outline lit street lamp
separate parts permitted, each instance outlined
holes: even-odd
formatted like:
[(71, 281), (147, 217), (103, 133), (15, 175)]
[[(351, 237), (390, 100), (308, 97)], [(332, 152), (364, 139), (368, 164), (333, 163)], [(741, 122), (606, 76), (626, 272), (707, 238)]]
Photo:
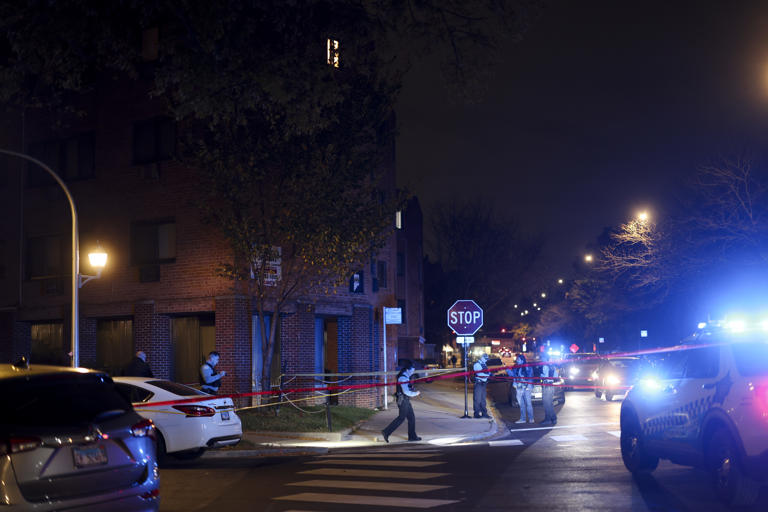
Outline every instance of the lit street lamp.
[(592, 254), (586, 254), (584, 257), (585, 262), (590, 263), (593, 261), (593, 257)]
[(637, 214), (637, 220), (641, 222), (646, 222), (648, 219), (649, 221), (649, 215), (647, 211), (642, 211)]
[(561, 285), (564, 284), (564, 280), (561, 278), (557, 280), (557, 283)]
[(63, 190), (69, 203), (72, 219), (72, 255), (71, 308), (71, 326), (72, 366), (76, 368), (79, 364), (79, 288), (90, 280), (100, 277), (102, 269), (106, 263), (107, 255), (99, 246), (98, 251), (88, 255), (92, 266), (98, 269), (98, 274), (94, 276), (80, 275), (79, 254), (79, 236), (77, 212), (73, 197), (65, 183), (55, 172), (42, 162), (26, 154), (0, 149), (0, 154), (4, 154), (17, 157), (31, 162), (43, 168), (59, 185)]

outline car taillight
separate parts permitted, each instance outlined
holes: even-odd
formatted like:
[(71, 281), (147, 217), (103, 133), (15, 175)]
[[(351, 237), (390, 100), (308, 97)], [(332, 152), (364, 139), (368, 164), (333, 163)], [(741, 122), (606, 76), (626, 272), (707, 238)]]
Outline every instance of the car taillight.
[(768, 415), (768, 386), (759, 386), (755, 388), (756, 395), (758, 403), (764, 415)]
[(140, 496), (144, 499), (149, 500), (158, 498), (160, 494), (160, 492), (159, 488), (146, 492)]
[(173, 408), (186, 414), (186, 417), (210, 417), (215, 415), (216, 413), (214, 409), (210, 407), (203, 406), (197, 405), (174, 405)]
[(135, 424), (131, 428), (131, 434), (136, 437), (149, 437), (155, 440), (156, 436), (155, 426), (151, 419), (145, 419)]
[(35, 437), (11, 437), (0, 441), (0, 455), (7, 455), (33, 450), (39, 447), (42, 443), (40, 439)]

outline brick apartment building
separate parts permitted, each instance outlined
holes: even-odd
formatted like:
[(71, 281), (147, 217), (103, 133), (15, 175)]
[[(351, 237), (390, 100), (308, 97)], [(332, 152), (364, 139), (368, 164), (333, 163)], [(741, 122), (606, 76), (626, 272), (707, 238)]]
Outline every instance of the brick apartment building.
[[(258, 388), (261, 360), (258, 317), (248, 297), (235, 293), (232, 282), (215, 274), (216, 266), (229, 259), (230, 248), (214, 227), (204, 224), (195, 205), (198, 184), (194, 173), (174, 161), (177, 128), (138, 87), (119, 88), (113, 84), (84, 99), (87, 115), (63, 131), (55, 130), (49, 118), (34, 115), (4, 116), (0, 121), (0, 147), (36, 156), (55, 170), (66, 181), (79, 211), (81, 274), (92, 274), (86, 254), (98, 244), (108, 253), (108, 263), (101, 277), (80, 288), (80, 365), (118, 373), (137, 349), (145, 351), (155, 376), (185, 383), (197, 383), (199, 366), (210, 349), (222, 353), (219, 368), (227, 371), (222, 393), (249, 392)], [(415, 198), (400, 219), (402, 229), (396, 229), (386, 247), (350, 280), (350, 286), (334, 294), (300, 297), (282, 311), (272, 375), (328, 372), (337, 373), (382, 371), (382, 307), (403, 306), (403, 326), (388, 326), (388, 369), (393, 370), (398, 357), (423, 357), (424, 335), (421, 212)], [(26, 355), (32, 363), (68, 364), (70, 343), (71, 221), (68, 203), (59, 186), (40, 170), (20, 159), (0, 156), (0, 361), (9, 362)], [(338, 402), (363, 406), (381, 406), (382, 388), (340, 395)], [(394, 188), (394, 147), (388, 166)], [(346, 382), (368, 382), (369, 377)]]

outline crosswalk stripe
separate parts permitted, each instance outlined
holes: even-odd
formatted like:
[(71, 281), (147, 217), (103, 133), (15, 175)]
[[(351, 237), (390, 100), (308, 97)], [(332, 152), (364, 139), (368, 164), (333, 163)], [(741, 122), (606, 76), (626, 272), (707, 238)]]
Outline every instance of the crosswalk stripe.
[(582, 424), (567, 425), (547, 426), (543, 427), (521, 428), (516, 428), (508, 429), (512, 432), (517, 433), (531, 431), (550, 430), (561, 429), (584, 428), (599, 426), (618, 425), (618, 422), (602, 422), (604, 423)]
[(510, 440), (490, 441), (489, 440), (488, 445), (492, 447), (501, 446), (519, 446), (525, 444), (521, 440), (515, 439)]
[(588, 439), (584, 436), (579, 434), (569, 435), (550, 436), (550, 438), (558, 442), (582, 441), (586, 441)]
[(315, 460), (306, 462), (306, 464), (338, 464), (362, 466), (386, 466), (407, 467), (411, 467), (415, 468), (420, 467), (426, 467), (444, 464), (446, 463), (443, 461), (433, 461), (395, 460), (375, 460), (371, 461), (351, 459), (330, 459), (326, 460)]
[(389, 458), (393, 459), (401, 457), (410, 459), (419, 458), (425, 458), (434, 457), (441, 454), (439, 452), (425, 453), (389, 453), (382, 452), (378, 453), (355, 453), (333, 454), (320, 455), (318, 458), (327, 459), (352, 458)]
[(289, 483), (290, 486), (301, 486), (331, 488), (358, 489), (410, 492), (426, 492), (449, 488), (452, 487), (447, 485), (414, 484), (406, 483), (401, 483), (385, 481), (358, 481), (336, 480), (321, 480), (311, 480)]
[(293, 501), (301, 501), (358, 505), (385, 506), (403, 508), (417, 508), (424, 509), (456, 503), (460, 500), (448, 500), (417, 498), (405, 498), (381, 496), (361, 495), (330, 494), (318, 493), (299, 493), (299, 494), (277, 497), (276, 500)]
[(422, 471), (416, 472), (381, 470), (368, 470), (356, 469), (334, 468), (323, 468), (319, 469), (300, 471), (299, 474), (320, 475), (325, 476), (344, 477), (348, 476), (357, 477), (380, 478), (409, 480), (423, 480), (448, 476), (450, 473), (424, 472)]

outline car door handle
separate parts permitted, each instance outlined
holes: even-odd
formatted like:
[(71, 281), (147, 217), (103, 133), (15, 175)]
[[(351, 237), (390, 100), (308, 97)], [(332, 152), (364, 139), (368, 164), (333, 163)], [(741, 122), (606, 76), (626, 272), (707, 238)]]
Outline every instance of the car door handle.
[(702, 384), (702, 389), (707, 389), (707, 390), (715, 388), (717, 383), (713, 382), (713, 383)]

